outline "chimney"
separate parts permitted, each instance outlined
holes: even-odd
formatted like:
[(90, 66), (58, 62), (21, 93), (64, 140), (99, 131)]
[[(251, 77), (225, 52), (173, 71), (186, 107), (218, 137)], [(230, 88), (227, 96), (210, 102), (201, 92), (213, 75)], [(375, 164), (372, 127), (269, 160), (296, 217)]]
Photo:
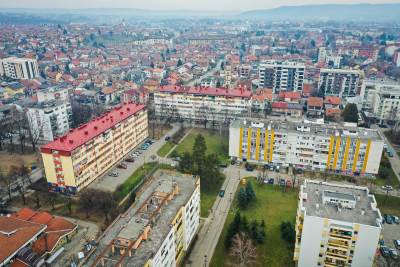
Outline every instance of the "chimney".
[(84, 134), (87, 135), (88, 135), (88, 131), (84, 131)]
[(73, 140), (71, 138), (69, 141), (70, 144), (73, 144)]

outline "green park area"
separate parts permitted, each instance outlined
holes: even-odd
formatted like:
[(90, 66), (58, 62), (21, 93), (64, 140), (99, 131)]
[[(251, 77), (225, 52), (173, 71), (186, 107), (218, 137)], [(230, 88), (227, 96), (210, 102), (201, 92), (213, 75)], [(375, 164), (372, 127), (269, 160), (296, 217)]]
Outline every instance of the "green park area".
[(133, 190), (143, 179), (146, 175), (147, 174), (155, 168), (157, 164), (156, 162), (145, 163), (142, 167), (140, 167), (134, 172), (132, 174), (124, 183), (117, 187), (116, 191), (114, 192), (115, 196), (119, 201), (121, 200)]
[[(290, 222), (294, 224), (297, 206), (298, 196), (298, 190), (291, 188), (284, 190), (280, 187), (256, 183), (255, 179), (251, 179), (256, 198), (248, 207), (244, 209), (239, 207), (237, 196), (230, 210), (217, 246), (211, 261), (211, 266), (219, 267), (224, 266), (230, 266), (229, 255), (229, 251), (226, 247), (226, 240), (229, 226), (234, 219), (236, 212), (240, 211), (241, 216), (245, 216), (249, 224), (253, 219), (260, 223), (263, 219), (265, 223), (265, 239), (263, 243), (256, 245), (257, 256), (252, 266), (261, 266), (278, 267), (285, 266), (289, 267), (294, 265), (292, 258), (293, 256), (293, 247), (281, 237), (281, 223), (286, 222)], [(238, 191), (240, 193), (240, 186)]]

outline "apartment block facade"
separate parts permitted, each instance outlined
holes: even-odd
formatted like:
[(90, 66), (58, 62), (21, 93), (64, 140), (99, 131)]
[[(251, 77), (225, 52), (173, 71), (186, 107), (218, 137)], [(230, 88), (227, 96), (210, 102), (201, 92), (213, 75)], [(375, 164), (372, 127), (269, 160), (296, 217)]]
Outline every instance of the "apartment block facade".
[(154, 97), (155, 113), (159, 116), (164, 116), (193, 121), (211, 121), (226, 122), (248, 113), (251, 106), (251, 100), (252, 92), (244, 88), (228, 89), (223, 89), (207, 87), (193, 87), (187, 88), (176, 86), (161, 86), (158, 91), (154, 92)]
[(345, 69), (321, 69), (318, 84), (319, 92), (326, 96), (352, 97), (360, 94), (362, 83), (363, 76), (363, 72), (359, 70)]
[(10, 57), (8, 58), (0, 59), (0, 76), (5, 76), (14, 79), (33, 79), (39, 77), (39, 73), (37, 61), (35, 59)]
[(51, 142), (57, 137), (65, 134), (69, 131), (72, 121), (72, 110), (70, 102), (66, 100), (65, 101), (57, 100), (50, 100), (52, 101), (41, 102), (27, 108), (26, 114), (31, 132), (34, 139), (41, 143)]
[(70, 130), (68, 133), (41, 147), (41, 152), (48, 185), (51, 191), (71, 193), (75, 193), (83, 189), (93, 181), (105, 173), (139, 144), (148, 137), (148, 128), (147, 111), (144, 105), (129, 104), (125, 104), (75, 129)]
[(268, 88), (273, 89), (273, 93), (278, 93), (282, 91), (302, 91), (304, 82), (305, 72), (305, 65), (301, 63), (289, 61), (281, 61), (271, 60), (264, 63), (260, 64), (259, 69), (259, 88)]
[(297, 263), (297, 267), (316, 267), (320, 266), (333, 267), (340, 266), (369, 267), (373, 266), (375, 256), (378, 249), (378, 243), (382, 228), (382, 215), (377, 207), (377, 203), (373, 195), (369, 194), (369, 188), (350, 185), (334, 184), (323, 182), (306, 180), (300, 189), (298, 206), (296, 218), (296, 234), (294, 254), (294, 259)]
[[(112, 226), (110, 233), (111, 243), (100, 241), (99, 251), (92, 256), (87, 263), (93, 266), (107, 266), (108, 261), (113, 263), (117, 262), (116, 266), (172, 267), (181, 265), (185, 255), (199, 227), (200, 219), (200, 179), (191, 175), (158, 170), (153, 176), (153, 180), (144, 187), (142, 196), (130, 210), (132, 215), (126, 219), (122, 217), (118, 220), (125, 220), (123, 227)], [(115, 224), (120, 226), (120, 221)]]
[(389, 120), (394, 120), (400, 117), (400, 84), (393, 81), (371, 80), (366, 80), (363, 84), (362, 90), (363, 108), (364, 108), (372, 112), (377, 119), (382, 123)]
[(229, 156), (234, 159), (259, 164), (272, 164), (282, 166), (293, 166), (299, 168), (305, 168), (315, 170), (329, 170), (346, 174), (373, 175), (378, 173), (383, 147), (383, 142), (379, 135), (375, 130), (346, 126), (315, 125), (300, 123), (292, 123), (281, 121), (255, 122), (238, 120), (231, 123), (229, 134)]

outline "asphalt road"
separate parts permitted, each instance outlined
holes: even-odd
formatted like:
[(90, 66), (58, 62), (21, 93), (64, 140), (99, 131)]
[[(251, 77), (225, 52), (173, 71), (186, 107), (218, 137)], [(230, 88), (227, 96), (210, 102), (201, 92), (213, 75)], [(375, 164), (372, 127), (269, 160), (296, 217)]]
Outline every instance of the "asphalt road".
[(384, 129), (378, 128), (379, 133), (382, 138), (388, 146), (394, 153), (393, 157), (388, 157), (394, 171), (396, 175), (398, 180), (400, 181), (400, 159), (396, 151), (392, 145), (386, 137), (383, 132), (388, 129)]
[(198, 266), (208, 266), (213, 254), (221, 234), (227, 216), (233, 199), (241, 178), (248, 176), (254, 176), (254, 172), (248, 172), (239, 167), (233, 166), (228, 166), (224, 171), (226, 179), (222, 187), (225, 191), (225, 194), (223, 198), (218, 196), (212, 208), (212, 210), (209, 216), (205, 221), (203, 226), (198, 233), (199, 239), (196, 241), (189, 259), (190, 264), (186, 266), (200, 267)]

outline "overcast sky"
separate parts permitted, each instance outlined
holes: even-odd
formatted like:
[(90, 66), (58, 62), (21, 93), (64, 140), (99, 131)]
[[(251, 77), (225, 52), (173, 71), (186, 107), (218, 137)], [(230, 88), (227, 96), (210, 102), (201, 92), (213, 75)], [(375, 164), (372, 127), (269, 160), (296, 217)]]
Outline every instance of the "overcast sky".
[(0, 8), (110, 8), (133, 8), (159, 10), (173, 10), (180, 9), (203, 10), (213, 10), (224, 11), (262, 9), (272, 8), (284, 5), (328, 4), (333, 3), (339, 4), (360, 3), (400, 3), (400, 0), (365, 0), (361, 1), (353, 0), (12, 0), (0, 0)]

